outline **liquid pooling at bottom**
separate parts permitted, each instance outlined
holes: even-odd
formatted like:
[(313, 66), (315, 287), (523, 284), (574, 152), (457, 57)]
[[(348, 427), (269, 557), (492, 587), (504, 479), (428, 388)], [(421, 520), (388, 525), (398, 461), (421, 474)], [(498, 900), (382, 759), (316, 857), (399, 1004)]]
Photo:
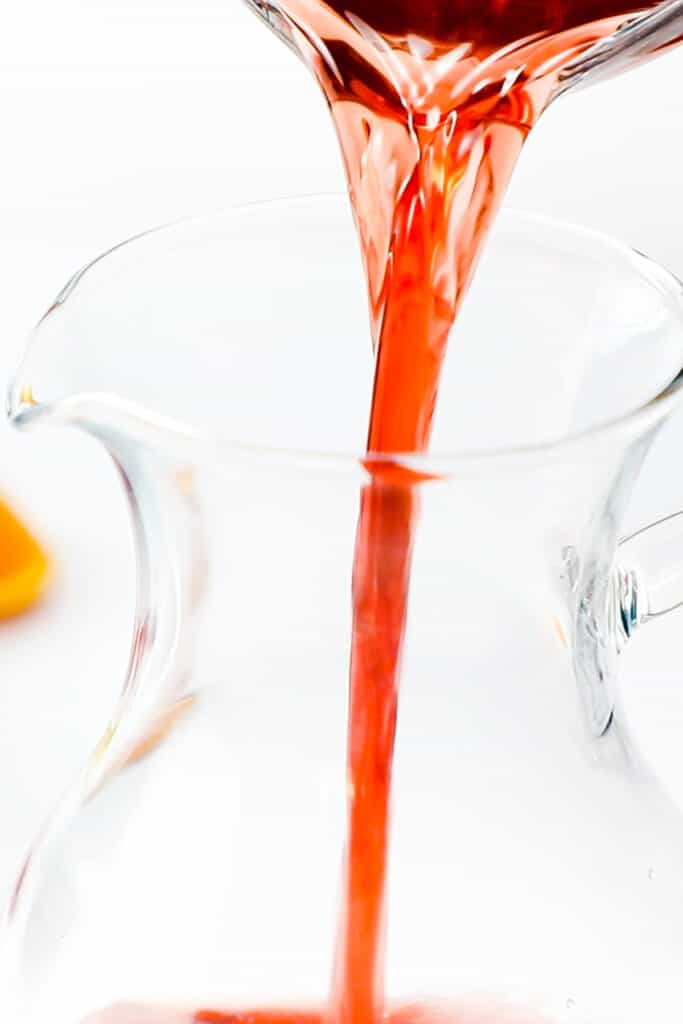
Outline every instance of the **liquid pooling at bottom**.
[[(81, 1024), (324, 1024), (329, 1019), (326, 1013), (313, 1010), (245, 1010), (234, 1012), (204, 1009), (194, 1010), (177, 1010), (132, 1004), (121, 1004), (88, 1016)], [(550, 1020), (531, 1011), (503, 1004), (479, 1002), (445, 1008), (419, 1004), (408, 1005), (391, 1010), (384, 1017), (386, 1024), (551, 1024)]]

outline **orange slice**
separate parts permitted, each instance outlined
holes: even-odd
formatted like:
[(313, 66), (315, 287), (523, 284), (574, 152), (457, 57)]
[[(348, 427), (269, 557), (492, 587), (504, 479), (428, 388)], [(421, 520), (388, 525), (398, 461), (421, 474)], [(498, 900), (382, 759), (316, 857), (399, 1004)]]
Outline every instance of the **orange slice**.
[(0, 619), (11, 617), (25, 611), (35, 603), (41, 595), (47, 582), (49, 563), (47, 556), (36, 540), (6, 504), (0, 500)]

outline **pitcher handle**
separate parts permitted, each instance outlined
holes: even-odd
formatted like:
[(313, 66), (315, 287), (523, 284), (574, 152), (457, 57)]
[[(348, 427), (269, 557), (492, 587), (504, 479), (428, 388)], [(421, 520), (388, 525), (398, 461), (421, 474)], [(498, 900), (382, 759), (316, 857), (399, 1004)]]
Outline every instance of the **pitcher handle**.
[(578, 587), (579, 577), (575, 549), (565, 548), (566, 577), (576, 601), (574, 648), (574, 668), (585, 708), (590, 731), (597, 737), (604, 736), (613, 720), (615, 695), (613, 684), (617, 670), (616, 658), (624, 649), (636, 630), (646, 623), (683, 605), (683, 510), (650, 524), (625, 538), (618, 544), (616, 562), (603, 577), (601, 573), (589, 575), (587, 584)]
[(624, 642), (630, 638), (639, 626), (683, 606), (683, 511), (668, 516), (637, 531), (621, 541), (618, 547), (618, 560), (617, 573), (619, 620), (618, 625)]

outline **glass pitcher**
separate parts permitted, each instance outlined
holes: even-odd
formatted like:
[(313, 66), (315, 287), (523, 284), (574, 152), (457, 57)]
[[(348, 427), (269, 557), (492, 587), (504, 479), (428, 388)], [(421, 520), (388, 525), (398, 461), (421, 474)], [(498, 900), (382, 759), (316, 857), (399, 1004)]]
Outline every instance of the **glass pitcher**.
[(634, 630), (683, 601), (682, 518), (674, 515), (618, 546), (622, 513), (652, 439), (683, 402), (683, 288), (649, 260), (591, 231), (511, 211), (501, 215), (448, 351), (430, 455), (367, 458), (363, 449), (373, 370), (360, 260), (350, 213), (343, 197), (263, 203), (151, 232), (108, 252), (70, 280), (34, 332), (9, 395), (9, 412), (18, 427), (73, 425), (98, 439), (119, 468), (135, 539), (140, 583), (129, 667), (119, 704), (85, 768), (41, 833), (21, 869), (7, 916), (2, 953), (1, 1019), (16, 1024), (246, 1024), (327, 1019), (346, 822), (345, 758), (353, 548), (362, 486), (407, 488), (419, 501), (399, 697), (386, 906), (385, 1004), (391, 1020), (472, 1024), (635, 1024), (683, 1020), (683, 817), (633, 738), (619, 697), (618, 664)]

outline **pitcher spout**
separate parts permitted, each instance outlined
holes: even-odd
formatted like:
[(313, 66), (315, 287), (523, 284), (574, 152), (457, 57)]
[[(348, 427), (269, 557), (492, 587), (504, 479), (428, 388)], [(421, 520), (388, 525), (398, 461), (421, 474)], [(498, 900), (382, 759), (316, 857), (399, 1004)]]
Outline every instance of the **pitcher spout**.
[[(69, 426), (85, 431), (102, 444), (102, 458), (110, 457), (117, 467), (128, 506), (137, 566), (137, 594), (129, 660), (120, 698), (89, 765), (83, 786), (94, 792), (110, 771), (163, 738), (182, 710), (189, 706), (197, 610), (201, 602), (205, 563), (203, 525), (196, 478), (194, 438), (187, 434), (179, 444), (164, 415), (151, 413), (146, 394), (154, 389), (154, 378), (139, 351), (143, 339), (133, 337), (138, 317), (122, 316), (116, 288), (99, 276), (97, 261), (70, 281), (32, 332), (6, 393), (6, 412), (12, 425), (25, 430), (38, 425)], [(168, 409), (173, 397), (165, 395)]]
[(48, 403), (42, 401), (37, 398), (34, 389), (36, 385), (35, 378), (35, 370), (36, 358), (34, 350), (36, 346), (32, 335), (20, 363), (8, 383), (5, 400), (5, 409), (6, 415), (12, 426), (22, 428), (30, 426), (46, 411)]

